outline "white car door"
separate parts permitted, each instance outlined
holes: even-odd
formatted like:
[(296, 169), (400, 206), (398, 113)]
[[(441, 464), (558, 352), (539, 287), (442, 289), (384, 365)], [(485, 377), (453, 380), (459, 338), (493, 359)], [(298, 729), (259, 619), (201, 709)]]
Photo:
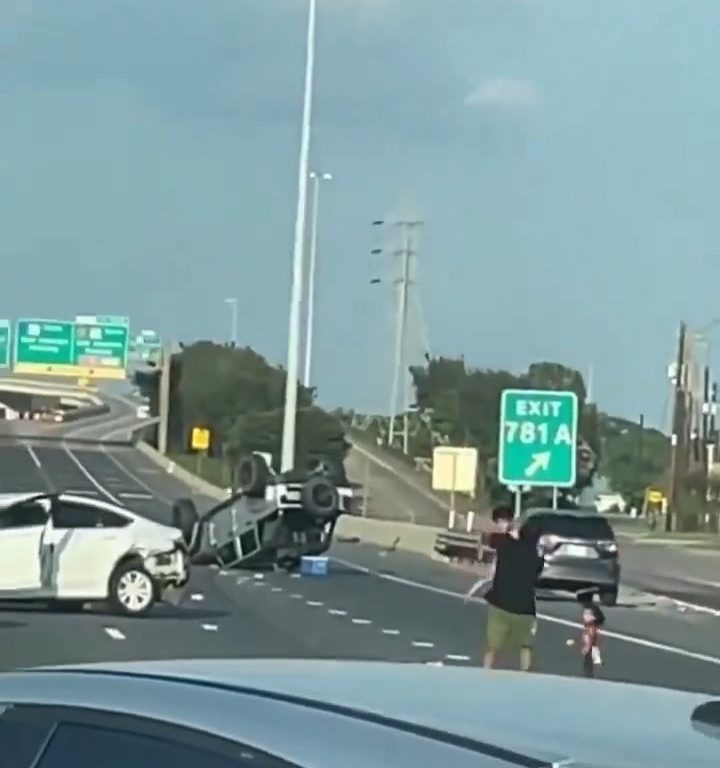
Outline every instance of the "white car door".
[(17, 503), (5, 510), (0, 511), (0, 599), (7, 599), (13, 597), (38, 597), (43, 591), (43, 578), (52, 568), (52, 554), (45, 544), (45, 537), (48, 520), (48, 502), (41, 500)]
[(127, 549), (128, 545), (124, 529), (130, 523), (130, 519), (111, 512), (89, 501), (69, 501), (61, 498), (53, 505), (51, 522), (48, 535), (54, 546), (55, 571), (54, 582), (55, 597), (59, 599), (103, 599), (107, 597), (109, 579), (115, 564)]

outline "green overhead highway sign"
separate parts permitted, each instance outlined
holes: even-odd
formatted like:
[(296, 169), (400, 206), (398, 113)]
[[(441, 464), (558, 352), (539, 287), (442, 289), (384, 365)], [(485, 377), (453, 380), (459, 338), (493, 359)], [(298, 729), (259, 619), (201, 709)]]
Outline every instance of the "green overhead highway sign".
[(10, 367), (10, 320), (0, 320), (0, 367)]
[(520, 390), (510, 389), (502, 391), (499, 435), (498, 474), (501, 484), (519, 486), (572, 487), (576, 481), (576, 456), (578, 421), (578, 399), (574, 392), (539, 390)]
[(106, 325), (120, 325), (129, 326), (130, 322), (129, 318), (122, 316), (100, 315), (78, 315), (75, 319), (75, 324)]
[(16, 322), (13, 369), (17, 373), (36, 375), (69, 376), (80, 378), (105, 379), (125, 379), (126, 373), (129, 335), (127, 325), (83, 323), (35, 319), (23, 319)]

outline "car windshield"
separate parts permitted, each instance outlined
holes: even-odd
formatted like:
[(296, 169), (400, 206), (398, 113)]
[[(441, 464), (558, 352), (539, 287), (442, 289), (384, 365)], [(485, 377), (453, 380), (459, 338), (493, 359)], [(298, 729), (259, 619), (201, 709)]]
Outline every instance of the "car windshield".
[[(53, 664), (265, 659), (276, 671), (277, 688), (301, 686), (277, 659), (388, 663), (388, 679), (413, 671), (402, 691), (308, 673), (297, 696), (322, 693), (336, 707), (370, 706), (387, 717), (423, 710), (425, 726), (462, 732), (458, 738), (537, 744), (569, 735), (601, 741), (677, 737), (684, 706), (664, 697), (674, 690), (720, 696), (720, 0), (0, 0), (0, 666), (4, 670)], [(361, 735), (331, 763), (456, 765), (428, 751), (416, 757), (395, 746), (368, 759)], [(294, 735), (310, 746), (333, 742), (336, 731), (268, 716), (281, 747)], [(594, 599), (607, 619), (594, 637), (586, 626), (577, 596)], [(602, 764), (604, 751), (543, 750), (542, 758)], [(227, 708), (216, 716), (235, 729), (248, 728), (247, 707)], [(180, 706), (193, 698), (158, 693), (155, 701)], [(628, 692), (608, 705), (605, 680)], [(661, 688), (656, 703), (627, 685)], [(548, 685), (543, 696), (526, 695), (528, 679)], [(671, 710), (680, 712), (672, 728), (657, 726)], [(53, 694), (70, 700), (75, 689), (59, 685)]]

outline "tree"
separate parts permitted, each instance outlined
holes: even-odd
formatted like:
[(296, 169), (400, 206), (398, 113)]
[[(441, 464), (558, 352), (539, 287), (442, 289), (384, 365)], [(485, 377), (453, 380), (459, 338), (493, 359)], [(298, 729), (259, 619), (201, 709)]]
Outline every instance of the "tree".
[[(170, 404), (168, 445), (171, 452), (185, 452), (189, 446), (190, 433), (195, 426), (209, 427), (211, 434), (210, 455), (233, 461), (252, 450), (266, 451), (279, 458), (286, 374), (282, 368), (270, 365), (265, 358), (250, 348), (229, 347), (203, 341), (185, 347), (171, 358)], [(299, 386), (298, 395), (297, 453), (299, 461), (312, 454), (326, 454), (341, 462), (346, 452), (340, 419), (327, 413), (313, 404), (314, 390)], [(136, 374), (135, 383), (149, 399), (152, 415), (158, 414), (160, 371)]]
[(670, 440), (658, 430), (648, 428), (622, 418), (612, 417), (602, 414), (599, 420), (599, 431), (603, 445), (600, 470), (609, 480), (613, 489), (628, 498), (642, 496), (646, 488), (665, 485), (665, 475), (670, 456)]
[(590, 483), (596, 469), (599, 446), (597, 423), (597, 412), (594, 406), (584, 407), (586, 393), (582, 375), (577, 371), (557, 363), (544, 361), (531, 364), (524, 374), (516, 375), (504, 370), (474, 369), (467, 366), (464, 360), (440, 357), (429, 361), (426, 366), (410, 368), (416, 392), (416, 403), (420, 413), (431, 414), (424, 429), (419, 429), (411, 445), (414, 451), (423, 451), (422, 455), (430, 455), (432, 448), (432, 433), (439, 435), (441, 441), (454, 445), (472, 446), (477, 447), (480, 461), (480, 485), (494, 495), (497, 484), (497, 465), (496, 458), (499, 435), (499, 411), (502, 390), (510, 388), (574, 391), (578, 397), (580, 412), (580, 429), (583, 439), (579, 445), (578, 484), (581, 488)]

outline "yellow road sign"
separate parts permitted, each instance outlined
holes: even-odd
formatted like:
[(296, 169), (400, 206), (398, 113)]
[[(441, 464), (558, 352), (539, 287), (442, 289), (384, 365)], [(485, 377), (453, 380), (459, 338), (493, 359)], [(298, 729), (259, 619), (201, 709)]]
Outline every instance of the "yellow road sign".
[(199, 451), (205, 451), (209, 449), (210, 445), (210, 429), (199, 427), (194, 427), (191, 434), (191, 449)]

